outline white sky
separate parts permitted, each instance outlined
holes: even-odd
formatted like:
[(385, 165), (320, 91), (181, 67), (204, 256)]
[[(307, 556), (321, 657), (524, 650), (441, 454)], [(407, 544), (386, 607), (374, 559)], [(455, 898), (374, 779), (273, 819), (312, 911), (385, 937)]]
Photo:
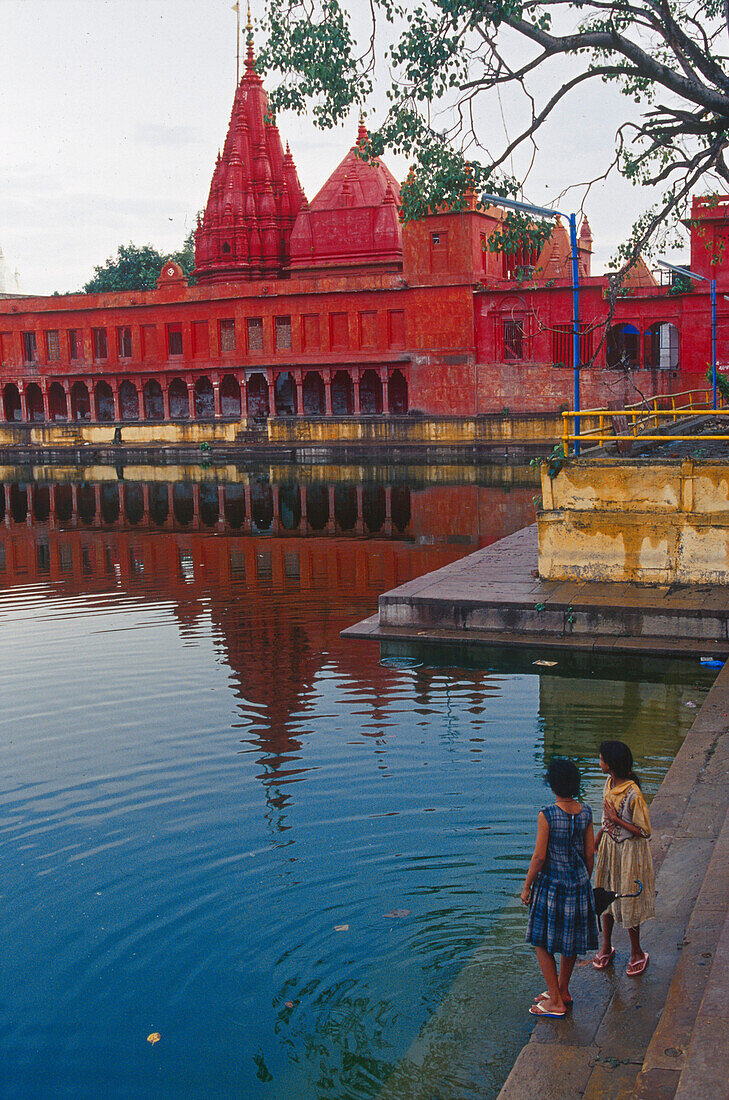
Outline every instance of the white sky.
[[(0, 0), (0, 244), (10, 269), (18, 268), (23, 292), (76, 291), (122, 242), (151, 243), (163, 251), (177, 250), (206, 200), (217, 148), (224, 142), (235, 86), (235, 16), (231, 0)], [(611, 88), (597, 86), (570, 99), (543, 140), (540, 155), (525, 190), (531, 202), (550, 203), (566, 184), (597, 174), (607, 164), (617, 123), (624, 117), (625, 101)], [(306, 120), (284, 114), (278, 121), (284, 142), (289, 140), (305, 191), (310, 200), (355, 140), (357, 119), (337, 132), (319, 132)], [(585, 205), (596, 242), (595, 267), (600, 270), (650, 197), (613, 175), (607, 184), (593, 189)], [(495, 148), (503, 139), (502, 113), (491, 108), (478, 119), (484, 143)], [(518, 105), (505, 100), (502, 105), (510, 132), (516, 128)], [(349, 0), (354, 16), (364, 16), (369, 0)], [(400, 179), (408, 169), (404, 162), (385, 157)], [(580, 205), (581, 194), (562, 199), (563, 209)], [(559, 84), (568, 70), (554, 73)]]

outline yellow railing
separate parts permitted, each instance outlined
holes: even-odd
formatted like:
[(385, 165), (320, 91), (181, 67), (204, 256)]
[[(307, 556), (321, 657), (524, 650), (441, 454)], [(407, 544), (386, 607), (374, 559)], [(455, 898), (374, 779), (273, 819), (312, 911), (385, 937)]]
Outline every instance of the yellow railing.
[[(651, 427), (657, 433), (662, 421), (675, 421), (691, 415), (710, 414), (720, 419), (729, 418), (729, 410), (713, 410), (712, 405), (712, 389), (695, 389), (672, 394), (662, 394), (619, 409), (599, 408), (563, 412), (563, 447), (565, 455), (570, 454), (570, 445), (576, 443), (602, 446), (609, 442), (662, 442), (704, 440), (708, 437), (688, 434), (649, 434)], [(575, 421), (577, 417), (581, 420), (588, 418), (593, 422), (597, 419), (597, 427), (576, 433)], [(729, 435), (711, 434), (712, 441), (729, 441)]]

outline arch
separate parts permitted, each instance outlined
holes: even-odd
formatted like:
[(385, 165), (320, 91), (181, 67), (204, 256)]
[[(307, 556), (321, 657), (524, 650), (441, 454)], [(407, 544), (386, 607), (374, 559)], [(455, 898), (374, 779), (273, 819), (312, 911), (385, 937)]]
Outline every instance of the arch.
[(311, 529), (315, 531), (323, 530), (329, 521), (329, 495), (327, 486), (321, 482), (313, 482), (306, 490), (307, 512), (307, 521)]
[(164, 419), (164, 404), (162, 388), (159, 382), (155, 379), (149, 379), (145, 384), (143, 388), (143, 398), (144, 418), (148, 420), (160, 421)]
[(28, 510), (28, 495), (27, 490), (24, 484), (12, 483), (10, 490), (10, 514), (13, 521), (17, 523), (22, 523), (26, 521)]
[(357, 520), (357, 496), (355, 486), (347, 484), (336, 484), (334, 494), (334, 513), (337, 526), (344, 532), (355, 528)]
[(144, 502), (142, 486), (138, 483), (125, 483), (124, 503), (125, 509), (125, 516), (128, 523), (133, 526), (138, 524), (143, 520), (144, 514)]
[(46, 522), (50, 516), (50, 487), (45, 485), (34, 484), (32, 508), (34, 518), (39, 522)]
[(640, 366), (640, 332), (634, 325), (627, 323), (621, 323), (610, 327), (607, 332), (606, 341), (606, 364), (609, 369), (634, 369)]
[(295, 482), (280, 485), (279, 496), (279, 517), (282, 529), (289, 531), (294, 531), (299, 527), (301, 520), (301, 503), (299, 487)]
[(139, 420), (140, 411), (139, 402), (139, 396), (137, 388), (131, 381), (124, 379), (119, 386), (119, 400), (121, 419), (123, 421), (134, 421)]
[(97, 421), (109, 422), (115, 420), (115, 409), (113, 392), (111, 386), (105, 381), (98, 381), (94, 389), (95, 410)]
[(201, 523), (206, 526), (211, 527), (216, 525), (219, 517), (219, 505), (217, 484), (213, 482), (201, 482), (199, 489), (199, 502)]
[(175, 482), (173, 488), (173, 512), (175, 520), (182, 526), (187, 526), (192, 523), (194, 516), (193, 487), (191, 483), (185, 482)]
[(59, 421), (66, 421), (68, 418), (68, 413), (66, 395), (63, 387), (59, 382), (55, 381), (51, 383), (48, 392), (48, 398), (50, 419), (52, 422)]
[(88, 389), (84, 382), (76, 381), (71, 388), (71, 417), (72, 421), (90, 420), (91, 416), (91, 407)]
[(188, 390), (185, 382), (178, 377), (171, 382), (169, 388), (169, 403), (171, 420), (190, 420), (190, 410)]
[(168, 518), (169, 514), (169, 508), (168, 485), (161, 483), (155, 482), (150, 485), (150, 519), (158, 526), (162, 526)]
[(3, 388), (3, 411), (5, 420), (11, 422), (22, 420), (22, 409), (20, 395), (18, 387), (13, 383), (8, 383)]
[(261, 373), (254, 373), (248, 377), (246, 388), (246, 407), (248, 417), (258, 420), (265, 419), (270, 414), (269, 401), (269, 391), (266, 376)]
[(360, 382), (360, 407), (363, 415), (374, 415), (381, 414), (383, 409), (382, 383), (378, 373), (371, 369), (363, 371)]
[(71, 521), (73, 514), (73, 497), (71, 483), (56, 484), (55, 491), (55, 511), (56, 519), (61, 523), (67, 523)]
[(276, 377), (274, 387), (275, 407), (276, 415), (281, 416), (292, 416), (296, 415), (296, 387), (295, 380), (289, 371), (283, 371)]
[(679, 364), (679, 330), (672, 322), (656, 322), (647, 329), (644, 339), (644, 365), (646, 369), (677, 369)]
[(332, 407), (334, 416), (353, 415), (354, 409), (354, 383), (350, 374), (344, 370), (339, 370), (334, 373), (332, 380)]
[(320, 373), (316, 371), (307, 371), (304, 377), (302, 389), (303, 393), (303, 404), (304, 414), (308, 416), (317, 416), (325, 414), (325, 394), (324, 383)]
[(273, 519), (273, 497), (270, 483), (256, 477), (251, 483), (251, 520), (258, 531), (265, 531), (270, 529)]
[(376, 484), (370, 484), (363, 487), (362, 501), (363, 519), (367, 530), (371, 533), (377, 533), (382, 529), (386, 518), (386, 499), (384, 486)]
[(101, 517), (104, 522), (110, 524), (114, 523), (118, 520), (120, 513), (120, 502), (118, 486), (115, 482), (103, 483), (101, 489)]
[(407, 382), (405, 377), (401, 370), (395, 369), (390, 374), (388, 382), (388, 401), (390, 413), (397, 415), (403, 415), (408, 413), (408, 391)]
[(96, 512), (96, 501), (93, 485), (83, 482), (77, 486), (77, 505), (78, 517), (82, 523), (88, 526), (92, 524), (95, 518)]
[(45, 421), (45, 414), (43, 402), (43, 395), (40, 387), (37, 383), (31, 382), (26, 388), (26, 404), (28, 420), (32, 422), (41, 422)]
[(242, 407), (240, 384), (235, 376), (228, 374), (223, 377), (220, 388), (221, 414), (224, 417), (235, 418), (237, 419), (241, 417)]
[(231, 529), (239, 529), (243, 524), (245, 516), (245, 493), (242, 485), (226, 485), (224, 491), (224, 513), (226, 522)]
[(401, 533), (404, 533), (411, 521), (411, 496), (409, 487), (402, 485), (394, 485), (391, 491), (391, 516), (394, 527)]
[(213, 419), (215, 414), (214, 403), (214, 396), (212, 383), (207, 376), (201, 376), (196, 381), (194, 387), (194, 395), (195, 419)]

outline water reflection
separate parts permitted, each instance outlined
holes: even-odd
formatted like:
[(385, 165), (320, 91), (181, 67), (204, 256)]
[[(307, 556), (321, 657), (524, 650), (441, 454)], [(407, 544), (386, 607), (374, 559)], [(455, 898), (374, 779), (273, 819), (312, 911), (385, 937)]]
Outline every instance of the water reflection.
[[(533, 955), (523, 947), (523, 915), (515, 897), (532, 843), (545, 757), (566, 750), (583, 759), (592, 804), (600, 794), (593, 747), (618, 727), (633, 744), (650, 797), (693, 716), (684, 702), (700, 699), (708, 681), (688, 662), (621, 665), (566, 657), (548, 675), (533, 666), (534, 654), (407, 649), (413, 668), (382, 665), (377, 648), (340, 639), (340, 629), (374, 610), (379, 593), (522, 526), (532, 515), (530, 475), (512, 470), (377, 469), (342, 471), (271, 467), (187, 477), (162, 469), (137, 477), (106, 470), (72, 471), (56, 483), (43, 471), (5, 471), (0, 499), (0, 642), (4, 653), (0, 718), (0, 853), (4, 875), (4, 998), (0, 1005), (0, 1052), (7, 1095), (97, 1097), (101, 1087), (115, 1098), (209, 1096), (309, 1100), (493, 1095), (529, 1029), (524, 1006), (534, 993)], [(145, 1038), (153, 1029), (164, 1036), (151, 1055)]]

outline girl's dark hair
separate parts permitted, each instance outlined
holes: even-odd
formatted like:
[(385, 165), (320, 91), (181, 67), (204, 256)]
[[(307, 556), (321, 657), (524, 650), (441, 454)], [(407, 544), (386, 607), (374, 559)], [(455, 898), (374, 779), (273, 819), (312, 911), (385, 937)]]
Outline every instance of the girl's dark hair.
[(633, 760), (632, 753), (628, 745), (618, 740), (607, 740), (600, 743), (599, 753), (609, 768), (617, 778), (625, 780), (630, 779), (640, 786), (639, 780), (633, 769)]
[(563, 798), (576, 797), (579, 793), (581, 778), (577, 766), (570, 760), (562, 758), (555, 758), (550, 763), (547, 770), (546, 779), (548, 784), (556, 795)]

